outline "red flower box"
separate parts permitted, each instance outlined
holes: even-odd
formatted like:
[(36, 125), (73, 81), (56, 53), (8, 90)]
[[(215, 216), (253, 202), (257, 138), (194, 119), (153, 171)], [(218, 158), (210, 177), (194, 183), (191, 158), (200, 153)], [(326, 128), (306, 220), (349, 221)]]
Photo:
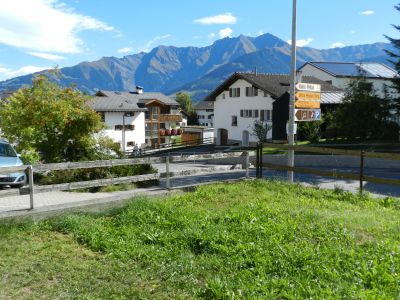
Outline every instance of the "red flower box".
[(177, 130), (176, 129), (172, 129), (171, 131), (171, 135), (176, 135), (177, 134)]

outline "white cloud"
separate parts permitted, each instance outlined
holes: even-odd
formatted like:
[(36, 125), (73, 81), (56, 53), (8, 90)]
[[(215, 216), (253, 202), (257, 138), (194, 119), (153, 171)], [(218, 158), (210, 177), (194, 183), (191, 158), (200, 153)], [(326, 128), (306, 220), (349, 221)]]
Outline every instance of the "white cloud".
[(237, 18), (230, 13), (224, 13), (226, 14), (221, 14), (219, 15), (206, 17), (194, 20), (193, 22), (196, 23), (204, 25), (221, 24), (234, 24), (237, 22)]
[(7, 69), (9, 68), (0, 67), (0, 76), (1, 80), (4, 80), (15, 77), (29, 74), (49, 69), (51, 69), (51, 67), (40, 67), (29, 65), (28, 65), (15, 70)]
[[(297, 40), (296, 42), (296, 46), (299, 47), (303, 47), (308, 45), (315, 39), (311, 38), (308, 38), (306, 39)], [(287, 42), (290, 46), (292, 41), (291, 42), (291, 40), (288, 40)]]
[(354, 30), (351, 30), (350, 32), (351, 34), (355, 34), (358, 33)]
[(234, 31), (230, 28), (228, 27), (224, 29), (223, 29), (218, 32), (218, 34), (220, 38), (231, 37), (231, 36), (233, 32)]
[(375, 12), (372, 10), (367, 10), (365, 11), (364, 11), (360, 14), (367, 16), (373, 15)]
[(335, 42), (329, 47), (332, 48), (338, 48), (345, 47), (345, 44), (341, 42)]
[(214, 39), (216, 36), (217, 35), (213, 32), (208, 35), (208, 39)]
[(28, 54), (45, 59), (55, 61), (61, 60), (65, 59), (65, 57), (49, 53), (35, 52), (28, 52)]
[(154, 37), (153, 39), (147, 42), (144, 46), (141, 51), (145, 52), (149, 52), (154, 44), (158, 41), (170, 38), (173, 35), (169, 34), (164, 34), (166, 35), (158, 36)]
[(79, 38), (78, 33), (85, 30), (94, 30), (113, 31), (114, 28), (101, 21), (94, 18), (76, 13), (58, 0), (11, 0), (13, 1), (2, 0), (0, 3), (0, 44), (2, 44), (27, 49), (38, 52), (69, 53), (77, 53), (82, 51), (83, 41)]
[(123, 47), (125, 48), (118, 49), (117, 52), (120, 53), (128, 53), (133, 51), (134, 50), (130, 47)]

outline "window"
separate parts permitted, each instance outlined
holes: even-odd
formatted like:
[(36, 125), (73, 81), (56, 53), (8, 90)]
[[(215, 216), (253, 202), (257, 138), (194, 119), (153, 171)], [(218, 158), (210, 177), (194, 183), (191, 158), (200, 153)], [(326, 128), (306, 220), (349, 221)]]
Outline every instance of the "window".
[(213, 109), (206, 109), (206, 112), (213, 112)]
[(252, 86), (253, 87), (246, 87), (246, 95), (247, 97), (251, 97), (258, 96), (258, 90), (257, 88)]
[(231, 126), (238, 126), (237, 120), (237, 116), (232, 116), (232, 122)]
[(240, 116), (244, 118), (258, 118), (259, 114), (259, 111), (258, 110), (254, 110), (242, 109), (244, 110), (240, 110)]
[(232, 97), (240, 97), (240, 88), (230, 88), (229, 91), (229, 96)]
[(135, 145), (136, 144), (132, 141), (128, 141), (127, 144), (128, 147), (134, 147)]
[(208, 118), (208, 119), (212, 119), (213, 117), (213, 115), (209, 115)]
[(225, 93), (222, 94), (222, 99), (225, 99)]
[[(160, 129), (166, 129), (166, 127), (165, 123), (160, 123)], [(179, 126), (179, 125), (178, 124), (178, 126)]]
[(158, 107), (151, 107), (151, 112), (152, 118), (153, 120), (158, 119), (158, 111), (159, 113)]
[(115, 130), (122, 130), (123, 128), (123, 126), (121, 125), (115, 125)]
[(260, 121), (272, 121), (272, 110), (260, 110)]

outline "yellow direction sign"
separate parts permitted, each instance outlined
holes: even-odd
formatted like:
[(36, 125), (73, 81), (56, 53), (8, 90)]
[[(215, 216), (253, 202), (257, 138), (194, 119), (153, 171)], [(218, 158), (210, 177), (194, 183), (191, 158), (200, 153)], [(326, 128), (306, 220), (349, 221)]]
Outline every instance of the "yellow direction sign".
[(321, 97), (321, 94), (317, 92), (307, 92), (297, 91), (295, 94), (296, 100), (305, 101), (320, 101)]
[(311, 108), (315, 109), (316, 108), (320, 108), (320, 102), (318, 101), (303, 101), (297, 100), (299, 101), (295, 101), (295, 108)]
[(295, 94), (296, 101), (295, 102), (295, 107), (298, 108), (302, 108), (315, 109), (320, 108), (320, 104), (321, 94), (317, 92), (311, 92), (297, 91)]

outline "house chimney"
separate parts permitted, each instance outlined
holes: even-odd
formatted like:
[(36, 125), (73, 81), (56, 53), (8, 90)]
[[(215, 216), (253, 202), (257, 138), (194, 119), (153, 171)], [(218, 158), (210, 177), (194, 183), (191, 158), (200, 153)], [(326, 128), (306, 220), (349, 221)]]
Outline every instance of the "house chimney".
[(140, 86), (136, 86), (136, 93), (139, 94), (143, 94), (144, 88)]

